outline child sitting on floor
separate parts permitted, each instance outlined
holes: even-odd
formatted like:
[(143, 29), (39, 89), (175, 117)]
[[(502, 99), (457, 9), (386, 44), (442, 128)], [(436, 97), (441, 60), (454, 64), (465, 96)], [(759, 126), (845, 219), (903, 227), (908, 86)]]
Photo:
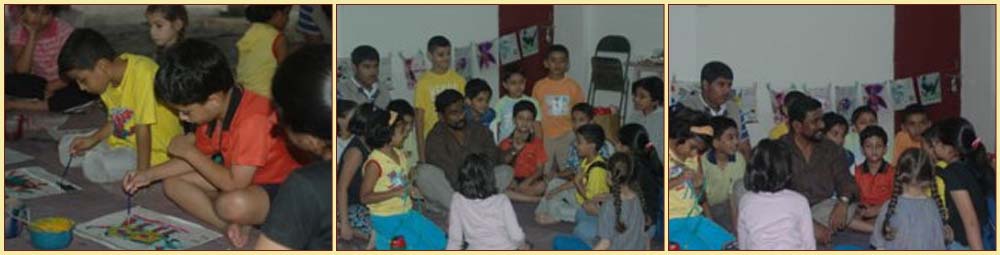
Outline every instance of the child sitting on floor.
[(156, 75), (155, 88), (157, 99), (179, 112), (181, 119), (199, 125), (194, 133), (175, 137), (167, 149), (173, 158), (146, 171), (127, 173), (122, 182), (126, 192), (133, 193), (155, 181), (163, 180), (164, 193), (185, 211), (219, 229), (223, 229), (235, 247), (242, 247), (247, 241), (250, 225), (263, 224), (270, 204), (281, 184), (293, 169), (301, 167), (288, 151), (285, 136), (277, 124), (277, 115), (270, 100), (253, 92), (237, 86), (222, 51), (208, 42), (188, 39), (166, 50), (161, 59), (161, 66)]
[(236, 69), (237, 83), (242, 85), (246, 89), (268, 98), (271, 98), (271, 79), (279, 63), (284, 59), (287, 53), (286, 39), (282, 32), (289, 21), (289, 13), (292, 5), (249, 5), (245, 11), (247, 20), (251, 22), (250, 26), (236, 45), (238, 52), (238, 61)]
[(361, 190), (361, 202), (366, 204), (370, 210), (375, 239), (374, 243), (377, 250), (390, 250), (390, 241), (402, 237), (408, 250), (441, 250), (446, 248), (445, 234), (432, 222), (412, 208), (411, 189), (412, 181), (406, 157), (398, 148), (407, 135), (406, 129), (397, 113), (375, 110), (374, 116), (365, 136), (366, 144), (373, 148), (372, 153), (365, 162)]
[(616, 153), (609, 161), (611, 172), (607, 183), (611, 186), (611, 200), (602, 204), (599, 214), (598, 231), (598, 240), (592, 249), (597, 250), (644, 250), (649, 249), (651, 240), (644, 229), (645, 219), (643, 208), (646, 201), (638, 194), (640, 190), (638, 177), (632, 157), (622, 153)]
[(467, 250), (512, 250), (520, 248), (526, 249), (525, 236), (517, 220), (517, 216), (508, 197), (496, 189), (491, 165), (488, 157), (482, 154), (472, 154), (467, 156), (459, 173), (457, 191), (453, 196), (449, 212), (448, 250), (463, 250), (463, 243), (468, 243)]
[(748, 192), (742, 196), (739, 205), (738, 241), (740, 250), (815, 250), (816, 246), (811, 213), (808, 202), (804, 196), (790, 189), (792, 176), (791, 148), (780, 142), (766, 139), (760, 141), (752, 153), (744, 180), (744, 184)]
[(514, 181), (511, 185), (512, 192), (520, 193), (530, 198), (534, 201), (538, 201), (545, 190), (546, 182), (543, 176), (543, 167), (548, 157), (541, 139), (537, 136), (534, 126), (537, 110), (532, 103), (524, 100), (515, 104), (514, 108), (515, 120), (517, 127), (513, 133), (499, 144), (500, 151), (510, 151), (512, 161), (504, 163), (514, 166)]
[(94, 100), (98, 97), (84, 92), (75, 80), (65, 81), (61, 79), (57, 61), (68, 38), (75, 29), (72, 25), (56, 16), (62, 8), (56, 5), (21, 5), (10, 7), (11, 15), (16, 22), (12, 29), (9, 40), (13, 59), (12, 72), (5, 75), (5, 95), (10, 96), (5, 103), (5, 110), (21, 110), (63, 112), (77, 112)]
[(935, 167), (931, 158), (922, 149), (910, 148), (899, 156), (897, 180), (888, 203), (880, 207), (878, 217), (875, 221), (875, 229), (870, 239), (871, 245), (880, 250), (945, 250), (947, 242), (951, 242), (953, 235), (950, 228), (945, 225), (947, 215), (942, 200), (936, 196), (930, 197), (924, 190), (930, 188), (932, 194), (937, 192), (937, 187), (934, 183), (935, 173)]
[(891, 197), (894, 185), (894, 181), (897, 177), (893, 165), (883, 159), (886, 152), (886, 143), (887, 135), (883, 129), (876, 125), (871, 125), (863, 130), (860, 135), (862, 150), (866, 159), (865, 163), (857, 165), (854, 171), (854, 176), (860, 192), (860, 209), (861, 219), (871, 224), (874, 218), (878, 216), (883, 204)]
[(165, 48), (172, 46), (185, 38), (185, 31), (189, 24), (187, 11), (184, 5), (148, 5), (145, 13), (149, 27), (150, 38), (154, 42), (155, 46), (154, 57), (159, 56)]
[(92, 29), (78, 29), (67, 40), (59, 60), (60, 71), (68, 78), (79, 81), (82, 89), (88, 93), (100, 95), (102, 101), (107, 109), (108, 121), (95, 133), (79, 136), (71, 135), (63, 137), (60, 143), (60, 158), (67, 157), (82, 156), (83, 171), (89, 181), (101, 183), (120, 181), (128, 170), (144, 171), (153, 166), (161, 164), (168, 160), (168, 146), (173, 138), (181, 133), (180, 121), (173, 112), (156, 100), (154, 93), (154, 79), (159, 67), (151, 58), (127, 53), (117, 53), (102, 35)]

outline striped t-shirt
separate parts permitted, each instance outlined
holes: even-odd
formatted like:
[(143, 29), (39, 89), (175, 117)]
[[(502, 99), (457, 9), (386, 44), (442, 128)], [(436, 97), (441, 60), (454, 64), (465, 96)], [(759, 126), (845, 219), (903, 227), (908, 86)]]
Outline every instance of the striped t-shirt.
[[(31, 64), (31, 74), (39, 76), (50, 82), (55, 81), (59, 79), (57, 60), (60, 52), (64, 44), (74, 29), (72, 25), (58, 18), (53, 18), (51, 22), (42, 30), (36, 39), (36, 43), (32, 57)], [(29, 33), (25, 27), (21, 24), (17, 24), (14, 29), (12, 44), (14, 46), (24, 47), (28, 43)]]

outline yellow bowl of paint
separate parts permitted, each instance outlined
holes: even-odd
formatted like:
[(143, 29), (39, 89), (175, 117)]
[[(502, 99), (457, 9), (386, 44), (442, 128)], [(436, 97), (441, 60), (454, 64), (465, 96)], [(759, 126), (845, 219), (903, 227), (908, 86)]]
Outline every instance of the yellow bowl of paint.
[(62, 249), (68, 247), (72, 241), (72, 229), (76, 223), (73, 220), (62, 217), (49, 217), (32, 221), (29, 227), (30, 234), (32, 243), (35, 248), (45, 250), (51, 250)]

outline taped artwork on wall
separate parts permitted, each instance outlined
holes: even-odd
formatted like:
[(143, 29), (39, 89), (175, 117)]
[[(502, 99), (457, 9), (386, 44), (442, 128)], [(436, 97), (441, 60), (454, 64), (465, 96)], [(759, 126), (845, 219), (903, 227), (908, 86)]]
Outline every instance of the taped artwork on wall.
[(407, 82), (407, 88), (413, 91), (418, 78), (428, 69), (427, 60), (422, 50), (417, 52), (413, 54), (409, 54), (401, 52), (400, 51), (399, 55), (403, 63), (404, 76)]
[(859, 105), (857, 97), (858, 84), (847, 86), (839, 86), (835, 88), (836, 112), (845, 118), (850, 119), (851, 112)]
[(468, 80), (472, 79), (474, 74), (473, 73), (474, 68), (473, 64), (474, 58), (473, 49), (474, 45), (470, 45), (468, 46), (455, 48), (454, 53), (454, 68), (457, 73), (461, 76)]
[(884, 95), (885, 85), (881, 83), (871, 83), (863, 86), (864, 96), (864, 100), (865, 104), (872, 108), (874, 111), (879, 112), (883, 110), (888, 108)]
[(531, 26), (520, 31), (520, 38), (521, 50), (523, 57), (527, 58), (532, 55), (537, 53), (539, 48), (538, 31), (539, 33), (538, 26)]
[(758, 84), (755, 81), (751, 86), (737, 87), (733, 88), (733, 95), (732, 99), (740, 108), (740, 112), (741, 120), (737, 120), (744, 124), (759, 123), (757, 115), (756, 106), (757, 101), (756, 96)]
[(936, 72), (919, 76), (920, 100), (923, 105), (928, 105), (940, 103), (942, 99), (941, 83), (940, 78), (940, 73)]
[(907, 106), (911, 104), (917, 103), (917, 99), (916, 94), (914, 90), (913, 83), (913, 79), (909, 77), (895, 80), (891, 83), (891, 87), (890, 91), (893, 108), (894, 111), (903, 110)]
[(510, 33), (500, 37), (498, 40), (499, 53), (501, 62), (504, 65), (520, 60), (521, 54), (517, 39), (517, 33)]

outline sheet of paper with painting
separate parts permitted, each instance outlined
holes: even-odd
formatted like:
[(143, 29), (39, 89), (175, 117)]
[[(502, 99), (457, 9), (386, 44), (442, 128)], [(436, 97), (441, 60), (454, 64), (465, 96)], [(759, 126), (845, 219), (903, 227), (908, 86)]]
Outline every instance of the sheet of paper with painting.
[(85, 238), (99, 243), (113, 249), (120, 250), (182, 250), (196, 247), (221, 237), (221, 234), (191, 222), (136, 206), (132, 208), (131, 218), (124, 209), (120, 211), (108, 214), (77, 226), (75, 232)]
[[(66, 193), (66, 191), (62, 190), (58, 184), (60, 180), (58, 176), (52, 174), (40, 167), (33, 166), (9, 170), (5, 170), (5, 184), (4, 189), (6, 195), (12, 197), (20, 199), (31, 199), (48, 196)], [(82, 190), (80, 187), (68, 181), (63, 181), (64, 184), (72, 186), (78, 190)]]

